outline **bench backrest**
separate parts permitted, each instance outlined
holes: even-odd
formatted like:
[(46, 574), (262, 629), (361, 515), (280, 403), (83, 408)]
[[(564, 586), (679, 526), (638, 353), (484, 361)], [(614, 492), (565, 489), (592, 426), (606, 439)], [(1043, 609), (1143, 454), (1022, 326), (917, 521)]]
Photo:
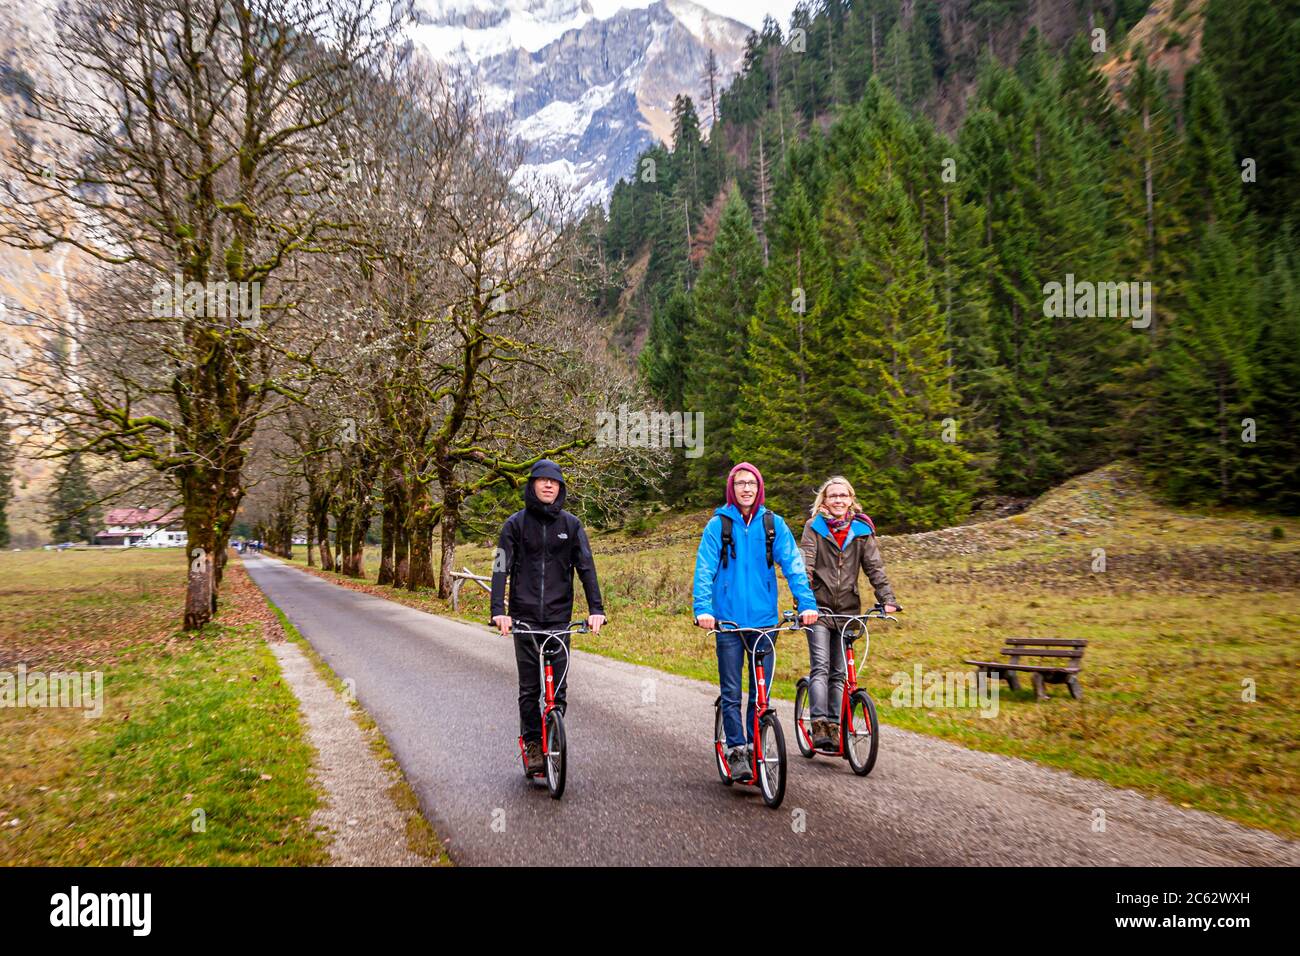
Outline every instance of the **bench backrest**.
[(1008, 638), (1000, 653), (1011, 657), (1064, 658), (1063, 664), (1080, 661), (1088, 642), (1084, 640), (1070, 639)]

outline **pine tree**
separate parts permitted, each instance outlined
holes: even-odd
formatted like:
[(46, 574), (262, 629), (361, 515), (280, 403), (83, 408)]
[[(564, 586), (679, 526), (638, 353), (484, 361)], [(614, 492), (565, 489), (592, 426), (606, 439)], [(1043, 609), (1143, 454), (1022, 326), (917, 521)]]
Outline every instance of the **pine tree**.
[[(953, 524), (968, 512), (977, 477), (969, 455), (946, 427), (960, 414), (948, 366), (944, 324), (917, 217), (899, 177), (890, 167), (887, 155), (871, 146), (869, 138), (857, 163), (833, 180), (824, 217), (828, 247), (839, 251), (836, 282), (844, 291), (827, 329), (828, 355), (835, 361), (823, 375), (837, 386), (828, 412), (836, 437), (835, 456), (882, 520), (908, 529)], [(845, 240), (856, 231), (852, 244)]]
[[(1035, 272), (1042, 282), (1065, 282), (1068, 273), (1090, 282), (1119, 281), (1113, 270), (1117, 253), (1106, 232), (1110, 211), (1105, 195), (1106, 165), (1094, 135), (1074, 123), (1066, 110), (1056, 63), (1047, 53), (1034, 30), (1028, 39), (1023, 75), (1033, 78), (1027, 90), (1031, 107), (1027, 118), (1032, 130), (1032, 189), (1026, 193), (1027, 209), (1035, 239), (1033, 254)], [(1111, 420), (1110, 404), (1101, 393), (1103, 386), (1114, 383), (1114, 371), (1125, 335), (1132, 333), (1130, 316), (1092, 315), (1058, 316), (1053, 320), (1049, 336), (1051, 355), (1047, 371), (1046, 399), (1050, 410), (1050, 427), (1061, 466), (1061, 477), (1099, 466), (1110, 457), (1101, 435)]]
[(1233, 152), (1232, 135), (1218, 79), (1211, 67), (1199, 65), (1190, 70), (1186, 79), (1186, 141), (1182, 156), (1182, 178), (1185, 185), (1184, 200), (1187, 219), (1199, 225), (1216, 223), (1231, 231), (1236, 231), (1242, 222), (1245, 211), (1242, 186)]
[(993, 475), (1004, 494), (1039, 493), (1062, 475), (1060, 444), (1052, 428), (1049, 381), (1052, 321), (1044, 315), (1038, 241), (1032, 214), (1042, 207), (1035, 167), (1034, 132), (1029, 98), (1016, 76), (986, 60), (975, 106), (961, 130), (962, 163), (968, 198), (982, 206), (990, 308), (990, 337), (1003, 373), (989, 412), (997, 430), (997, 452)]
[(51, 536), (56, 543), (74, 540), (93, 543), (97, 521), (93, 511), (95, 499), (81, 454), (75, 452), (64, 458), (56, 474), (48, 503)]
[(1274, 227), (1300, 212), (1300, 97), (1300, 4), (1293, 0), (1210, 0), (1205, 9), (1202, 63), (1214, 69), (1222, 83), (1227, 116), (1233, 128), (1235, 161), (1250, 159), (1255, 163), (1256, 180), (1244, 193), (1253, 210)]
[(1106, 193), (1110, 210), (1110, 240), (1114, 245), (1116, 275), (1134, 281), (1152, 281), (1155, 309), (1146, 329), (1135, 329), (1122, 340), (1115, 382), (1102, 390), (1112, 402), (1113, 421), (1106, 431), (1114, 449), (1120, 454), (1139, 455), (1149, 447), (1149, 432), (1164, 420), (1158, 401), (1156, 361), (1167, 329), (1177, 322), (1183, 306), (1193, 239), (1192, 226), (1187, 219), (1181, 143), (1163, 77), (1150, 68), (1144, 57), (1139, 57), (1116, 121), (1120, 146), (1111, 155)]
[(715, 494), (730, 467), (729, 454), (740, 386), (751, 373), (745, 366), (745, 329), (753, 310), (762, 269), (762, 253), (747, 206), (734, 184), (729, 190), (714, 243), (699, 274), (693, 292), (695, 320), (688, 336), (685, 396), (686, 411), (704, 413), (704, 452), (689, 465), (693, 489), (702, 495)]
[(1260, 318), (1260, 338), (1255, 352), (1256, 398), (1250, 410), (1256, 421), (1255, 471), (1259, 498), (1285, 513), (1300, 514), (1300, 277), (1293, 234), (1288, 228), (1279, 236), (1273, 253), (1272, 264), (1261, 289)]
[(642, 376), (654, 397), (670, 410), (682, 409), (684, 375), (687, 358), (686, 348), (687, 334), (692, 322), (691, 299), (682, 285), (677, 284), (666, 299), (655, 306), (649, 331), (639, 359)]
[(815, 217), (801, 183), (795, 182), (773, 225), (773, 258), (764, 278), (747, 334), (746, 363), (749, 373), (742, 386), (732, 449), (732, 459), (762, 462), (769, 501), (774, 509), (787, 516), (801, 510), (814, 493), (817, 483), (836, 467), (828, 452), (830, 435), (824, 412), (833, 401), (836, 383), (827, 377), (826, 351), (836, 346), (824, 340), (823, 331), (830, 299), (830, 269)]
[(1149, 446), (1143, 456), (1153, 476), (1175, 502), (1228, 502), (1247, 484), (1253, 455), (1242, 439), (1242, 418), (1248, 417), (1253, 403), (1252, 363), (1258, 338), (1257, 315), (1258, 289), (1253, 259), (1224, 226), (1213, 224), (1207, 227), (1198, 252), (1194, 282), (1189, 283), (1186, 306), (1157, 359), (1160, 419), (1150, 431)]

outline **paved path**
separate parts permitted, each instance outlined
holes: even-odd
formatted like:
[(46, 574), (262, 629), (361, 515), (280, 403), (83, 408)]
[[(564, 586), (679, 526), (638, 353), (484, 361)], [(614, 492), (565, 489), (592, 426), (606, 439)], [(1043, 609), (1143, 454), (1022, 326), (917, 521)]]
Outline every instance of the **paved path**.
[[(354, 680), (357, 698), (381, 728), (429, 818), (459, 864), (637, 864), (1092, 865), (1300, 865), (1300, 845), (1229, 821), (1017, 759), (972, 751), (937, 739), (883, 726), (878, 764), (867, 779), (856, 778), (841, 760), (803, 760), (794, 748), (792, 705), (778, 702), (792, 757), (785, 802), (777, 811), (766, 809), (755, 787), (724, 788), (717, 780), (711, 747), (714, 686), (587, 653), (574, 653), (568, 706), (569, 768), (566, 794), (558, 803), (522, 776), (517, 747), (517, 680), (512, 644), (482, 627), (455, 622), (334, 584), (270, 558), (248, 557), (249, 573), (341, 678)], [(1105, 810), (1105, 832), (1094, 832), (1094, 812)]]

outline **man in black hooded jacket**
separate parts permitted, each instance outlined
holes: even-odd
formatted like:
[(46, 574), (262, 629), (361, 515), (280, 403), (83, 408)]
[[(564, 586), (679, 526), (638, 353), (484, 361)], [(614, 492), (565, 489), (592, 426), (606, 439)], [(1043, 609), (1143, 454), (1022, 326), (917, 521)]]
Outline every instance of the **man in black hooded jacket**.
[[(524, 493), (525, 508), (511, 515), (503, 525), (494, 559), (491, 596), (491, 619), (503, 636), (509, 634), (515, 621), (525, 630), (559, 630), (569, 627), (573, 609), (573, 574), (575, 569), (583, 584), (589, 611), (587, 624), (595, 634), (605, 620), (590, 544), (579, 518), (563, 509), (567, 490), (558, 464), (543, 458), (532, 467)], [(537, 646), (530, 635), (515, 635), (515, 650), (518, 670), (520, 722), (529, 772), (542, 772), (541, 719), (538, 703), (541, 692)], [(558, 708), (563, 712), (565, 701), (565, 680), (554, 690)], [(505, 602), (507, 576), (509, 580), (509, 614)]]

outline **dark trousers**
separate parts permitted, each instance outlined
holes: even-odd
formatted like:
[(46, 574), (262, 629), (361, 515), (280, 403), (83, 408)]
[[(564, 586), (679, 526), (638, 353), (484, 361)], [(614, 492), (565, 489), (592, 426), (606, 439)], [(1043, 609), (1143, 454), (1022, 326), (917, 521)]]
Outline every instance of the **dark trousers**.
[[(541, 740), (542, 674), (539, 665), (538, 648), (546, 638), (529, 634), (514, 634), (514, 640), (519, 682), (519, 703), (521, 735), (526, 742)], [(553, 640), (547, 650), (552, 659), (556, 706), (563, 714), (565, 709), (566, 672), (568, 660)], [(565, 620), (540, 624), (517, 622), (518, 628), (536, 630), (566, 630), (570, 622)], [(566, 649), (571, 645), (567, 633), (562, 639)]]

